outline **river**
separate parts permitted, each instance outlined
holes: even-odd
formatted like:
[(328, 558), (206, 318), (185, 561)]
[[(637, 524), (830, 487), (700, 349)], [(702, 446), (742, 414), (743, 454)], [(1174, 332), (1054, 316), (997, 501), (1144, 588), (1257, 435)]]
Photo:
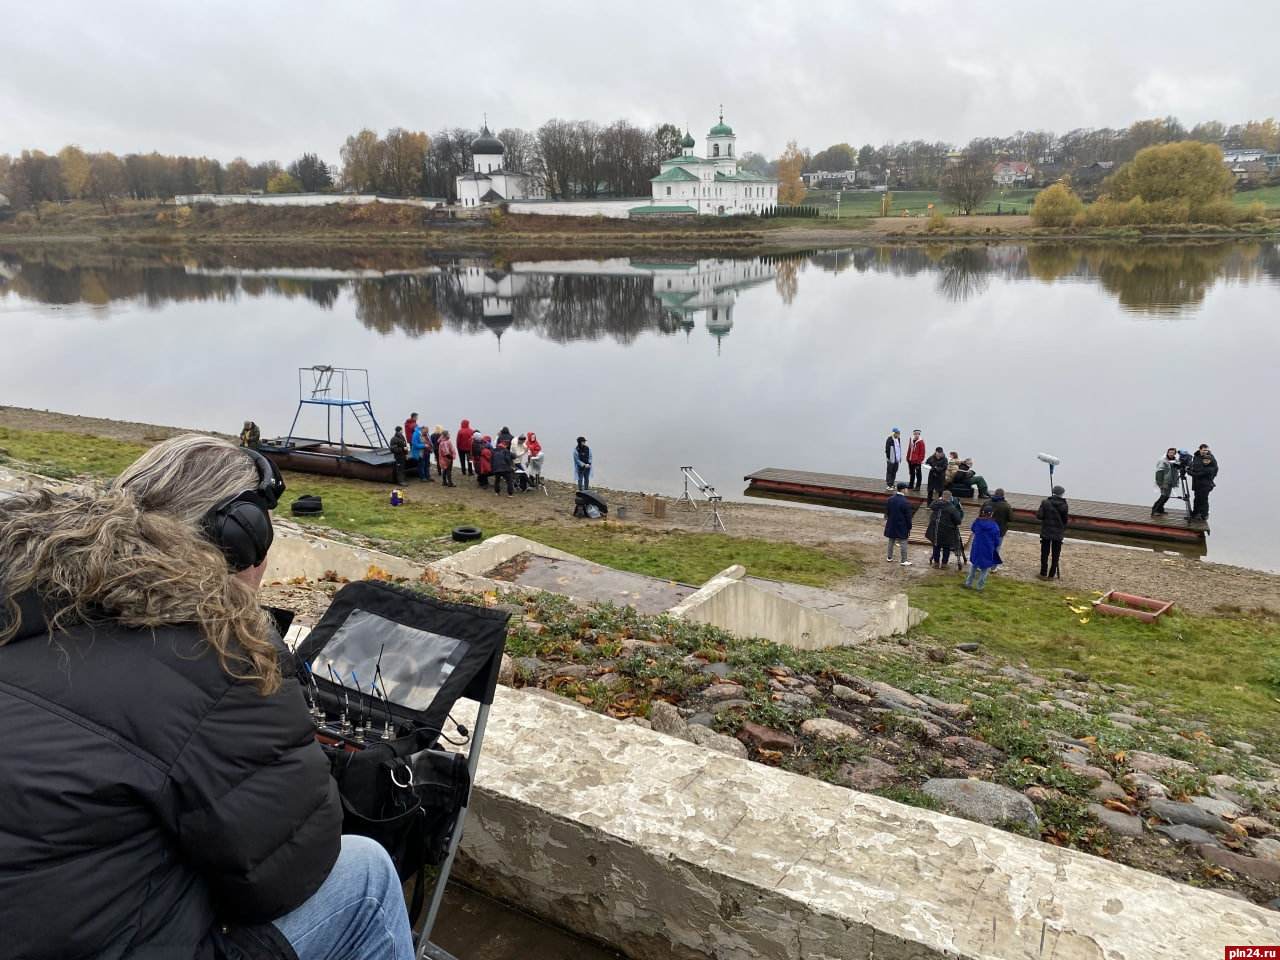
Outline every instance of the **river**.
[[(265, 438), (288, 432), (299, 398), (300, 369), (319, 364), (368, 369), (374, 411), (387, 433), (412, 410), (455, 431), (464, 416), (487, 432), (536, 430), (548, 450), (548, 475), (569, 479), (574, 438), (585, 434), (596, 456), (595, 485), (679, 495), (682, 465), (691, 465), (730, 500), (742, 496), (744, 474), (768, 466), (882, 477), (884, 441), (891, 428), (922, 429), (926, 443), (971, 456), (991, 485), (1029, 494), (1048, 490), (1044, 451), (1061, 459), (1054, 480), (1081, 499), (1150, 504), (1155, 463), (1166, 447), (1209, 443), (1223, 465), (1212, 503), (1208, 559), (1274, 571), (1280, 522), (1263, 479), (1280, 476), (1280, 448), (1266, 391), (1280, 354), (1280, 250), (1275, 243), (1178, 245), (870, 246), (779, 258), (538, 262), (425, 261), (391, 271), (334, 270), (293, 248), (278, 268), (260, 250), (249, 267), (231, 255), (195, 260), (179, 254), (142, 261), (72, 250), (0, 250), (0, 404), (237, 433), (243, 419), (257, 420)], [(296, 432), (316, 435), (304, 419)]]

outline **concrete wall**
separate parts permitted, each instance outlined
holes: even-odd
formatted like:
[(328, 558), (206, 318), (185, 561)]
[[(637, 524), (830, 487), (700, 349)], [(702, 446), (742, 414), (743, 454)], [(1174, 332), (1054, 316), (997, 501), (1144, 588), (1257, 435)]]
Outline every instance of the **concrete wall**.
[(371, 566), (385, 571), (394, 578), (418, 580), (427, 568), (423, 565), (374, 550), (342, 544), (305, 533), (300, 526), (287, 521), (275, 521), (274, 536), (264, 577), (264, 582), (281, 581), (303, 576), (312, 580), (322, 579), (329, 571), (350, 580), (367, 579)]
[(242, 195), (197, 194), (174, 196), (174, 203), (178, 205), (209, 203), (218, 206), (245, 204), (269, 206), (318, 206), (340, 204), (361, 205), (379, 202), (433, 207), (444, 204), (446, 200), (434, 198), (417, 198), (413, 199), (384, 197), (377, 195), (351, 194), (284, 194)]
[(498, 688), (455, 876), (556, 924), (609, 943), (633, 958), (759, 960), (770, 958), (913, 960), (935, 957), (1156, 960), (1172, 957), (1220, 957), (1226, 944), (1264, 945), (1280, 942), (1280, 913), (973, 823), (901, 805), (716, 753), (651, 731), (590, 713), (564, 700)]
[(647, 197), (617, 200), (596, 200), (562, 201), (547, 200), (533, 201), (511, 201), (508, 205), (508, 210), (512, 213), (563, 216), (577, 216), (581, 217), (602, 216), (610, 218), (628, 219), (630, 208), (650, 202)]
[(674, 617), (716, 626), (738, 636), (763, 638), (798, 649), (821, 649), (845, 644), (853, 639), (846, 627), (836, 619), (725, 575), (719, 575), (669, 611)]

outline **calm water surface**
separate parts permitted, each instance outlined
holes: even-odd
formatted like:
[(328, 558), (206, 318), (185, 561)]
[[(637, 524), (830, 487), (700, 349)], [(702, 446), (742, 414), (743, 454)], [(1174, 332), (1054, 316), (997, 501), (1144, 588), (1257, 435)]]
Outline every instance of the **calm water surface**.
[(927, 443), (972, 456), (991, 485), (1034, 494), (1049, 486), (1040, 451), (1062, 458), (1056, 476), (1071, 498), (1150, 504), (1154, 463), (1166, 447), (1209, 443), (1223, 464), (1212, 505), (1209, 559), (1277, 571), (1280, 522), (1267, 481), (1280, 476), (1280, 438), (1273, 424), (1280, 326), (1280, 252), (1276, 245), (861, 248), (786, 259), (491, 263), (468, 261), (370, 275), (314, 267), (150, 266), (83, 255), (0, 252), (0, 404), (237, 433), (242, 420), (255, 419), (266, 437), (287, 433), (298, 401), (298, 368), (319, 364), (369, 368), (374, 410), (387, 432), (413, 409), (455, 431), (464, 416), (487, 432), (536, 430), (548, 449), (548, 474), (568, 480), (574, 437), (587, 436), (597, 458), (597, 485), (677, 494), (688, 463), (730, 498), (741, 495), (745, 473), (770, 466), (881, 477), (883, 440), (893, 426), (922, 429)]

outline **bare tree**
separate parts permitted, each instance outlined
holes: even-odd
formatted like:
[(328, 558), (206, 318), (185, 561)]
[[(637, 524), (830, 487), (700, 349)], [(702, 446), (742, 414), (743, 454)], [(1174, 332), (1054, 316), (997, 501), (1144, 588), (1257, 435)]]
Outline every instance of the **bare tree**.
[(988, 143), (975, 140), (962, 156), (946, 166), (939, 178), (939, 188), (943, 200), (968, 215), (994, 191), (994, 182), (992, 178), (993, 162)]

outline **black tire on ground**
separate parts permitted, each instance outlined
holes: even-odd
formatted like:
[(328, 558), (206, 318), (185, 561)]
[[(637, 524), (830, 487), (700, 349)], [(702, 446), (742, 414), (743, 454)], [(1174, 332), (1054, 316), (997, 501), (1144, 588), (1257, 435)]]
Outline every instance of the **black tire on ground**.
[(460, 526), (454, 528), (452, 532), (452, 539), (457, 542), (468, 542), (481, 539), (483, 535), (479, 528), (472, 526)]
[(291, 512), (295, 515), (320, 515), (323, 511), (322, 498), (314, 495), (305, 495), (295, 500), (291, 506)]

